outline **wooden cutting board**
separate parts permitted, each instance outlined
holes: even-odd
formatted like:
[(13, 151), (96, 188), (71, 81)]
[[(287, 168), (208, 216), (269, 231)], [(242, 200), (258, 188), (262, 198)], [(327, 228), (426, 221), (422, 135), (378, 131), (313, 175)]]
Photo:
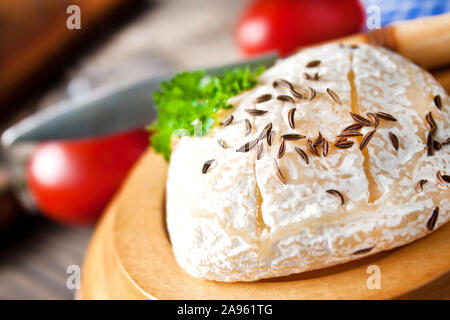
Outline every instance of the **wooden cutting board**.
[[(119, 193), (104, 214), (92, 239), (86, 255), (83, 271), (80, 298), (85, 299), (295, 299), (377, 299), (410, 298), (450, 299), (450, 223), (424, 238), (406, 246), (378, 254), (371, 257), (337, 266), (287, 277), (271, 279), (248, 283), (221, 283), (196, 279), (183, 271), (178, 265), (172, 252), (165, 224), (164, 200), (167, 169), (167, 164), (160, 156), (148, 151), (137, 164)], [(373, 264), (380, 268), (381, 276), (380, 289), (368, 289), (366, 284), (369, 276), (366, 269)]]

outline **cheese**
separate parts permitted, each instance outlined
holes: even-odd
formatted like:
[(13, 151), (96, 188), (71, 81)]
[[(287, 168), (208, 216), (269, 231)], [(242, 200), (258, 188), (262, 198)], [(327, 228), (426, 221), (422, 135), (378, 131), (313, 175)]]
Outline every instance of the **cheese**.
[[(450, 193), (448, 187), (439, 183), (435, 173), (449, 174), (449, 145), (444, 146), (432, 156), (427, 156), (427, 134), (430, 128), (425, 118), (430, 111), (438, 128), (434, 139), (443, 143), (450, 135), (449, 120), (450, 98), (428, 73), (404, 58), (385, 49), (364, 45), (353, 48), (336, 44), (329, 44), (304, 50), (276, 64), (260, 76), (258, 86), (229, 100), (235, 108), (222, 114), (224, 119), (232, 113), (234, 121), (228, 126), (217, 126), (205, 137), (182, 137), (172, 151), (167, 186), (167, 224), (175, 256), (181, 267), (195, 277), (220, 281), (249, 281), (292, 274), (339, 264), (409, 243), (424, 236), (445, 224), (450, 218)], [(354, 122), (349, 112), (371, 119), (366, 113), (385, 112), (398, 119), (392, 122), (381, 118), (372, 138), (362, 152), (359, 148), (362, 137), (347, 138), (355, 143), (348, 149), (335, 148), (334, 142), (343, 129)], [(256, 139), (269, 122), (275, 134), (271, 147), (264, 138), (261, 158), (257, 161), (257, 146), (246, 152), (235, 152), (243, 145)], [(314, 141), (320, 133), (328, 141), (330, 148), (327, 156), (315, 156), (307, 150), (307, 139)], [(298, 92), (308, 97), (313, 87), (316, 95), (312, 100), (295, 98), (287, 85), (273, 86), (273, 82), (280, 79), (288, 80)], [(305, 139), (285, 142), (285, 154), (278, 160), (282, 134), (303, 134)], [(435, 225), (431, 231), (426, 227), (435, 207), (439, 207), (439, 214)], [(273, 99), (255, 104), (255, 99), (264, 94), (271, 94)], [(288, 112), (296, 107), (294, 115), (295, 129), (289, 125)], [(428, 180), (421, 193), (416, 190), (416, 183), (421, 179)], [(257, 116), (249, 114), (246, 109), (267, 110), (265, 114)], [(309, 164), (294, 150), (299, 147), (308, 154)], [(390, 132), (398, 138), (399, 150), (395, 150), (390, 138)], [(274, 158), (286, 183), (281, 182), (274, 169)], [(245, 118), (252, 124), (252, 132), (245, 137)], [(209, 159), (216, 159), (204, 175), (202, 170), (204, 164)], [(442, 99), (442, 110), (436, 107), (433, 100), (438, 94)], [(320, 65), (310, 68), (305, 67), (311, 60), (321, 60)], [(292, 96), (294, 103), (275, 98), (280, 95)], [(343, 206), (338, 196), (326, 190), (337, 190), (344, 198)], [(304, 72), (313, 76), (317, 71), (319, 80), (308, 80)], [(365, 135), (376, 128), (362, 127), (360, 132)], [(340, 104), (326, 90), (335, 92)], [(223, 140), (228, 148), (220, 147), (218, 140)]]

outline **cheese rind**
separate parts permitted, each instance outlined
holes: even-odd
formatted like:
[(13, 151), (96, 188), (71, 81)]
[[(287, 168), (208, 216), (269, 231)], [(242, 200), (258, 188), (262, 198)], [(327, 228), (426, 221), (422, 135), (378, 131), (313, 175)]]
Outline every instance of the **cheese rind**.
[[(227, 127), (216, 127), (205, 137), (182, 137), (172, 151), (167, 187), (167, 225), (176, 258), (181, 267), (195, 277), (220, 281), (249, 281), (307, 271), (346, 262), (409, 243), (428, 234), (427, 222), (435, 208), (439, 206), (439, 214), (434, 231), (450, 220), (450, 193), (448, 187), (438, 183), (436, 176), (437, 169), (448, 175), (449, 146), (445, 146), (432, 157), (426, 155), (426, 137), (429, 127), (424, 117), (431, 111), (438, 127), (435, 140), (443, 141), (449, 137), (450, 98), (429, 74), (401, 56), (384, 49), (366, 45), (354, 49), (333, 43), (305, 50), (276, 64), (260, 76), (258, 86), (229, 100), (233, 110), (223, 114), (224, 119), (231, 111), (235, 120)], [(349, 138), (354, 144), (350, 149), (337, 149), (332, 143), (343, 128), (352, 123), (350, 111), (367, 117), (367, 113), (380, 111), (394, 115), (396, 122), (381, 119), (375, 134), (363, 151), (359, 150), (360, 138)], [(307, 151), (306, 140), (286, 141), (286, 150), (282, 159), (277, 158), (282, 134), (299, 133), (314, 141), (319, 132), (331, 144), (327, 157), (313, 155)], [(276, 79), (287, 79), (300, 93), (308, 94), (307, 87), (313, 87), (317, 94), (313, 100), (297, 99), (292, 103), (274, 99), (255, 105), (255, 98), (263, 94), (291, 95), (288, 87), (271, 85)], [(261, 159), (256, 159), (257, 147), (245, 153), (235, 151), (242, 145), (255, 139), (270, 121), (276, 134), (271, 147), (265, 141)], [(244, 109), (255, 108), (269, 111), (261, 116), (250, 116)], [(389, 138), (390, 131), (398, 137), (400, 148), (396, 152)], [(273, 164), (275, 158), (286, 183), (282, 184), (276, 175)], [(295, 130), (289, 126), (288, 113), (295, 106)], [(295, 152), (295, 146), (308, 153), (309, 165)], [(341, 206), (339, 198), (327, 192), (330, 188), (338, 190), (346, 201)], [(441, 95), (443, 110), (438, 110), (432, 101), (435, 95)], [(202, 175), (203, 163), (211, 158), (217, 161)], [(318, 81), (304, 79), (303, 72), (320, 74)], [(253, 131), (245, 137), (245, 119), (250, 119)], [(428, 179), (421, 192), (416, 191), (416, 183), (421, 179)], [(319, 67), (305, 68), (308, 61), (321, 59)], [(328, 87), (337, 94), (342, 104), (337, 103), (327, 92)], [(363, 127), (360, 132), (366, 134), (375, 127)], [(217, 142), (221, 138), (228, 147), (224, 150)], [(368, 248), (373, 248), (361, 254), (354, 254)]]

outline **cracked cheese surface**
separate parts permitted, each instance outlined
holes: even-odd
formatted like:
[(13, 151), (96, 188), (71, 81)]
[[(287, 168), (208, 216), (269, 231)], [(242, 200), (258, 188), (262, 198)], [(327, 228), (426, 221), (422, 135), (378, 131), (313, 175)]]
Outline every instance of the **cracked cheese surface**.
[[(305, 50), (277, 63), (260, 76), (258, 86), (229, 100), (235, 108), (220, 115), (225, 118), (232, 113), (234, 121), (226, 127), (217, 126), (205, 137), (182, 137), (174, 147), (170, 164), (167, 188), (167, 225), (176, 258), (181, 267), (195, 277), (220, 281), (249, 281), (307, 271), (346, 262), (409, 243), (428, 234), (427, 223), (434, 209), (439, 206), (439, 214), (434, 231), (450, 220), (450, 190), (436, 180), (436, 171), (449, 174), (449, 146), (444, 146), (431, 157), (427, 156), (426, 138), (429, 127), (424, 117), (431, 111), (438, 128), (435, 140), (442, 142), (450, 136), (449, 122), (450, 98), (430, 75), (406, 59), (385, 49), (362, 45), (355, 49), (334, 43)], [(374, 136), (363, 151), (358, 148), (362, 137), (348, 138), (355, 144), (349, 149), (337, 149), (332, 142), (342, 129), (354, 122), (349, 113), (353, 112), (368, 118), (366, 114), (380, 111), (393, 115), (398, 121), (394, 122), (381, 119)], [(328, 156), (313, 156), (306, 148), (306, 139), (286, 142), (286, 151), (282, 159), (277, 159), (282, 134), (299, 133), (314, 141), (320, 132), (330, 145)], [(264, 139), (264, 149), (260, 160), (256, 160), (257, 147), (245, 153), (235, 151), (245, 143), (254, 140), (270, 121), (276, 133), (271, 148)], [(300, 93), (307, 93), (306, 87), (312, 87), (317, 93), (313, 100), (295, 98), (295, 104), (274, 99), (279, 95), (292, 95), (286, 86), (273, 87), (272, 82), (278, 79), (289, 80)], [(275, 174), (273, 163), (275, 158), (287, 185), (282, 184)], [(389, 131), (398, 137), (400, 147), (397, 152), (389, 140)], [(288, 123), (288, 111), (295, 106), (295, 130)], [(341, 207), (339, 198), (327, 193), (329, 189), (339, 190), (346, 202)], [(253, 116), (244, 111), (255, 108), (269, 111), (261, 116)], [(302, 148), (308, 155), (309, 165), (295, 152), (294, 147)], [(270, 101), (255, 104), (256, 97), (270, 93), (273, 97)], [(202, 174), (203, 163), (210, 159), (216, 159), (206, 174)], [(317, 81), (304, 79), (303, 72), (320, 74)], [(432, 100), (438, 94), (442, 99), (442, 111), (437, 109)], [(340, 97), (341, 104), (336, 103), (327, 92), (328, 87)], [(416, 183), (421, 179), (428, 179), (421, 192), (416, 191)], [(306, 63), (317, 59), (322, 61), (318, 67), (306, 68)], [(245, 137), (245, 118), (252, 124), (252, 132)], [(360, 255), (353, 253), (371, 247), (371, 251)], [(361, 133), (366, 134), (374, 127), (362, 127)], [(227, 144), (225, 150), (218, 143), (219, 138)]]

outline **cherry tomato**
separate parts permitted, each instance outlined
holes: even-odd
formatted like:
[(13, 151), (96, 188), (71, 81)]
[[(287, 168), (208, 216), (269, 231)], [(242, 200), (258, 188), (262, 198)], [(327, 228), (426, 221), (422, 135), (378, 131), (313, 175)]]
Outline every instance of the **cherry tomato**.
[(362, 30), (365, 17), (363, 8), (358, 0), (253, 0), (245, 10), (239, 20), (235, 32), (235, 37), (240, 48), (243, 53), (249, 55), (258, 54), (276, 49), (282, 56), (291, 53), (298, 47), (339, 37), (358, 32)]
[(63, 141), (44, 142), (38, 145), (29, 160), (26, 167), (26, 177), (28, 186), (37, 203), (38, 208), (46, 215), (61, 222), (69, 224), (87, 224), (95, 221), (117, 189), (133, 164), (148, 146), (148, 132), (141, 130), (104, 137)]

